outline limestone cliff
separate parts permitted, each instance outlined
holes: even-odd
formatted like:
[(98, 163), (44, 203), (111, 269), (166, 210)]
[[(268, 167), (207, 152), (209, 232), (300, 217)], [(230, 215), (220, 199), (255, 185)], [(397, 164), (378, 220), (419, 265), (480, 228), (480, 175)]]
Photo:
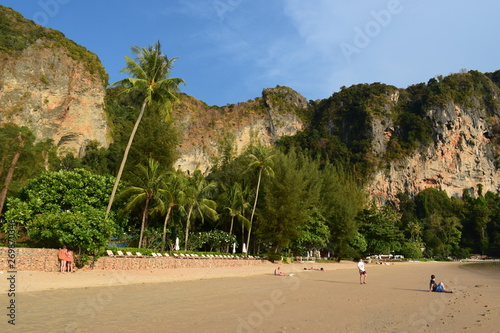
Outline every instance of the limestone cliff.
[[(498, 105), (500, 90), (492, 83), (483, 79), (480, 92), (469, 92), (465, 98), (457, 102), (457, 98), (449, 98), (442, 106), (425, 107), (425, 118), (431, 122), (433, 142), (429, 145), (416, 150), (403, 158), (392, 161), (386, 167), (375, 172), (368, 185), (368, 189), (374, 199), (381, 203), (388, 201), (396, 201), (395, 196), (401, 192), (406, 193), (412, 196), (429, 187), (437, 188), (444, 191), (450, 196), (461, 196), (464, 189), (477, 189), (477, 184), (482, 184), (484, 192), (488, 191), (497, 192), (500, 188), (500, 172), (497, 161), (499, 148), (498, 141), (498, 124), (500, 120), (500, 109)], [(391, 136), (398, 129), (387, 117), (382, 120), (378, 118), (373, 121), (373, 147), (375, 154), (384, 154)], [(455, 74), (465, 77), (471, 74)]]
[(104, 71), (97, 57), (82, 47), (65, 38), (61, 33), (38, 26), (8, 8), (0, 6), (1, 25), (2, 34), (9, 34), (12, 38), (0, 40), (0, 123), (9, 122), (32, 129), (38, 140), (52, 139), (59, 148), (60, 153), (71, 152), (78, 156), (82, 156), (86, 143), (90, 140), (96, 140), (104, 147), (108, 146), (107, 133), (108, 129), (106, 117), (103, 110), (106, 80)]
[(174, 106), (174, 111), (172, 118), (181, 129), (182, 135), (180, 150), (181, 158), (175, 163), (175, 167), (185, 171), (191, 171), (199, 169), (205, 172), (213, 165), (213, 159), (220, 155), (220, 149), (219, 142), (229, 135), (231, 139), (235, 154), (239, 155), (251, 142), (260, 142), (266, 145), (270, 146), (283, 136), (287, 135), (291, 136), (304, 129), (304, 122), (299, 116), (307, 107), (307, 100), (302, 96), (288, 87), (277, 87), (263, 90), (262, 97), (250, 101), (222, 107), (210, 107), (190, 96), (181, 96), (181, 103)]

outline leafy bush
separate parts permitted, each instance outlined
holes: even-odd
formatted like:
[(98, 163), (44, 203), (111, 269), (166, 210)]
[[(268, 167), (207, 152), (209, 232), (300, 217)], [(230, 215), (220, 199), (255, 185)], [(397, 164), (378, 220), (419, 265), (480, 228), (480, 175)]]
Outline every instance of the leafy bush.
[(32, 221), (28, 222), (27, 227), (28, 233), (31, 238), (48, 247), (52, 247), (56, 248), (65, 245), (69, 248), (74, 250), (80, 257), (81, 262), (79, 264), (83, 265), (90, 259), (95, 260), (104, 253), (104, 249), (108, 243), (109, 239), (115, 231), (115, 226), (112, 220), (105, 219), (105, 211), (89, 207), (86, 211), (70, 212), (48, 212), (40, 214), (34, 216)]

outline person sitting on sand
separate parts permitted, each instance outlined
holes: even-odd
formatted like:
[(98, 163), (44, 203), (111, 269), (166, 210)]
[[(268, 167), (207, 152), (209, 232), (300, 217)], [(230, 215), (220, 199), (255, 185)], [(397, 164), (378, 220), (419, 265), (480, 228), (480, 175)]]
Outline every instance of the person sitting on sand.
[(431, 275), (431, 278), (429, 286), (429, 292), (439, 292), (452, 293), (454, 292), (450, 290), (446, 290), (445, 285), (441, 281), (438, 285), (435, 280), (435, 275)]
[(360, 277), (360, 284), (366, 284), (367, 273), (366, 272), (363, 259), (361, 257), (357, 265), (359, 271)]
[(67, 250), (66, 246), (63, 246), (63, 248), (59, 250), (58, 255), (58, 257), (60, 261), (60, 271), (61, 273), (65, 273), (66, 271), (66, 263), (68, 259)]
[(287, 276), (287, 274), (285, 274), (280, 271), (280, 267), (277, 267), (274, 272), (274, 275), (281, 276)]

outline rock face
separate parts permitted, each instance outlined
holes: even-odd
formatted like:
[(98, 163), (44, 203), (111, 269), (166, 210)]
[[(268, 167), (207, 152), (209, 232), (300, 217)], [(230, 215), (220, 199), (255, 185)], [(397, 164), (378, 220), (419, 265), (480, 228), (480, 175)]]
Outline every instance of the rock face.
[[(495, 146), (492, 142), (493, 124), (498, 120), (498, 115), (490, 115), (478, 104), (471, 107), (465, 107), (449, 102), (445, 108), (428, 109), (427, 116), (433, 121), (434, 143), (422, 152), (416, 152), (401, 160), (391, 162), (389, 168), (376, 172), (368, 186), (368, 190), (373, 198), (380, 203), (387, 201), (396, 201), (395, 196), (402, 191), (412, 196), (425, 189), (431, 187), (443, 190), (450, 196), (461, 196), (464, 189), (476, 189), (478, 184), (483, 184), (483, 192), (491, 191), (496, 193), (500, 188), (500, 173), (495, 162)], [(380, 151), (384, 151), (384, 145), (380, 143), (389, 141), (390, 131), (374, 131), (374, 141), (380, 144), (372, 146)], [(375, 123), (374, 129), (378, 127)], [(385, 125), (390, 128), (390, 124)]]
[(59, 154), (70, 152), (77, 156), (82, 156), (87, 142), (96, 139), (103, 147), (108, 147), (107, 133), (108, 129), (106, 117), (103, 108), (107, 82), (107, 75), (97, 56), (83, 47), (66, 38), (62, 33), (36, 24), (12, 9), (0, 5), (0, 123), (12, 123), (30, 128), (38, 140), (52, 139), (59, 148)]
[(235, 155), (239, 155), (251, 142), (258, 142), (271, 147), (281, 136), (293, 135), (304, 129), (304, 122), (298, 117), (298, 112), (307, 108), (307, 100), (302, 96), (288, 87), (277, 87), (264, 90), (261, 98), (246, 102), (218, 108), (209, 107), (205, 104), (191, 97), (183, 97), (180, 104), (174, 107), (173, 119), (182, 130), (182, 143), (179, 149), (181, 158), (175, 163), (175, 167), (184, 171), (193, 171), (199, 168), (203, 173), (210, 169), (214, 163), (213, 161), (221, 156), (221, 141), (225, 140), (227, 144), (231, 145)]
[(104, 147), (108, 147), (107, 133), (108, 129), (107, 122), (103, 109), (105, 93), (105, 88), (94, 75), (87, 70), (84, 65), (68, 56), (65, 50), (60, 48), (48, 48), (43, 41), (39, 41), (23, 50), (21, 54), (7, 59), (0, 67), (0, 123), (10, 122), (20, 126), (26, 126), (32, 129), (38, 140), (52, 139), (59, 148), (60, 153), (71, 152), (78, 156), (82, 156), (86, 143), (90, 140), (96, 140)]

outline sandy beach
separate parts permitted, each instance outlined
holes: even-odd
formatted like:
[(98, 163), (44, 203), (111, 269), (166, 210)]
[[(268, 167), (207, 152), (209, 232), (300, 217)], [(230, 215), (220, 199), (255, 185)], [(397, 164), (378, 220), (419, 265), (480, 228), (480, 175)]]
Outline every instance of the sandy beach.
[[(458, 263), (417, 262), (388, 265), (367, 264), (368, 278), (366, 285), (360, 285), (355, 262), (344, 262), (328, 264), (280, 264), (281, 270), (294, 276), (279, 277), (272, 274), (277, 265), (270, 263), (254, 267), (203, 269), (194, 268), (148, 271), (82, 271), (67, 274), (24, 271), (16, 273), (16, 296), (8, 298), (9, 280), (7, 271), (0, 274), (4, 297), (0, 298), (0, 308), (5, 309), (0, 324), (0, 332), (500, 332), (500, 292), (498, 275), (485, 271), (465, 269)], [(452, 294), (429, 293), (427, 289), (431, 273), (456, 292)], [(15, 299), (15, 326), (8, 323), (10, 299)], [(325, 271), (305, 271), (304, 266), (324, 267)]]

